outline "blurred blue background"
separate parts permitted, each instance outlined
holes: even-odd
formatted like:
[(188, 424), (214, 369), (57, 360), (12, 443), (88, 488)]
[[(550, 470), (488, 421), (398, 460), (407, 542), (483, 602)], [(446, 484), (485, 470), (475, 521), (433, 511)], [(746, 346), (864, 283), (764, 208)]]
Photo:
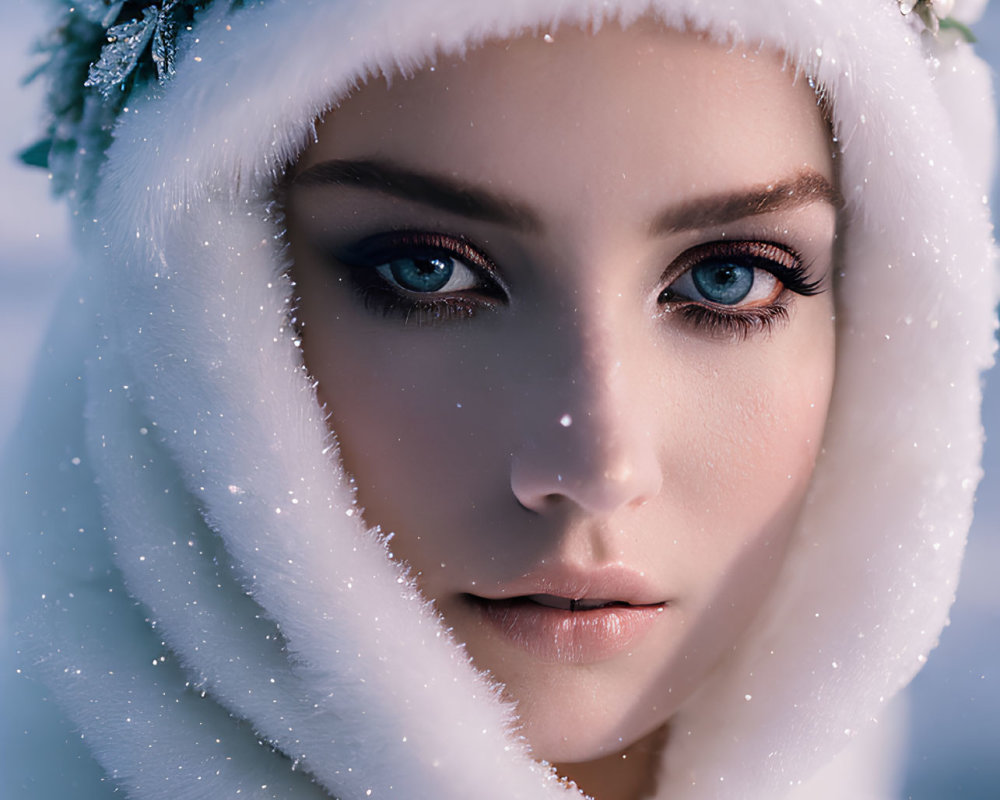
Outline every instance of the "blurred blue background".
[[(985, 422), (988, 436), (985, 459), (986, 476), (978, 495), (977, 512), (951, 626), (944, 632), (940, 645), (910, 689), (910, 736), (903, 798), (914, 800), (1000, 800), (1000, 369), (987, 376)], [(5, 440), (14, 423), (27, 378), (58, 290), (75, 262), (67, 241), (69, 226), (65, 208), (51, 200), (43, 172), (21, 167), (11, 155), (35, 140), (39, 129), (41, 86), (21, 87), (20, 80), (29, 67), (28, 48), (44, 27), (43, 12), (47, 4), (38, 0), (0, 0), (0, 105), (3, 121), (0, 125), (0, 379), (0, 442)], [(995, 0), (974, 30), (979, 40), (978, 49), (993, 67), (995, 77), (1000, 67), (1000, 0)], [(994, 222), (1000, 221), (1000, 202), (994, 202)]]

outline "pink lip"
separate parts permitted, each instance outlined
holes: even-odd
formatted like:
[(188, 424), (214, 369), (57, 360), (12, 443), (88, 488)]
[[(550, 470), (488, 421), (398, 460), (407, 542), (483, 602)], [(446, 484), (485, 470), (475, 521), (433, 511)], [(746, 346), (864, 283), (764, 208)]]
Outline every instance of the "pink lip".
[[(542, 570), (503, 585), (498, 597), (490, 598), (473, 595), (466, 595), (484, 622), (509, 641), (542, 661), (557, 663), (592, 663), (606, 659), (629, 649), (648, 633), (668, 606), (668, 602), (638, 573), (615, 564), (595, 570), (579, 570), (562, 566)], [(568, 600), (610, 601), (617, 604), (582, 610), (572, 610), (544, 605), (531, 599), (531, 595), (547, 595)]]

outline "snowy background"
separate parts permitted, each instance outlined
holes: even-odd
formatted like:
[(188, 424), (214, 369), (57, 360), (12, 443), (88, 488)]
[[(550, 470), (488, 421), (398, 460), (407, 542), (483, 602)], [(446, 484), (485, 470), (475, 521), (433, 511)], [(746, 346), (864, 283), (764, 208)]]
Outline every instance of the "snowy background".
[[(1000, 796), (1000, 581), (997, 574), (1000, 569), (1000, 369), (987, 379), (985, 480), (979, 492), (977, 513), (951, 626), (910, 691), (911, 736), (904, 797), (913, 800), (997, 800)], [(19, 166), (12, 154), (37, 139), (41, 97), (40, 86), (22, 87), (18, 80), (27, 70), (27, 47), (42, 29), (44, 3), (37, 0), (0, 0), (0, 218), (0, 444), (15, 424), (29, 372), (60, 287), (73, 267), (75, 258), (68, 244), (68, 220), (64, 208), (51, 200), (44, 173)], [(1000, 72), (1000, 2), (996, 0), (976, 28), (981, 54)]]

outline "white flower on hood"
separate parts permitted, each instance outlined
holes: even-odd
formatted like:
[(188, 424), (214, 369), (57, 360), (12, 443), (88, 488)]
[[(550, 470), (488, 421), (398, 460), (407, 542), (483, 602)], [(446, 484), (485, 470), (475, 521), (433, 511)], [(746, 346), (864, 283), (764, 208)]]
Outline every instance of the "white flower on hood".
[(936, 35), (945, 19), (961, 27), (971, 25), (979, 19), (985, 7), (987, 0), (967, 0), (963, 2), (956, 0), (898, 0), (899, 8), (903, 15), (908, 15), (915, 12), (924, 24), (926, 28)]

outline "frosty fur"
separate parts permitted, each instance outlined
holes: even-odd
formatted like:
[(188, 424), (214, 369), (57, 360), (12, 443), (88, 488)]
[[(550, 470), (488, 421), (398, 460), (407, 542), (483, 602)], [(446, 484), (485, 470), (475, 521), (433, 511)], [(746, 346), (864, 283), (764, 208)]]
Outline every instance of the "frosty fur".
[[(786, 571), (744, 642), (673, 719), (659, 798), (777, 798), (805, 779), (880, 715), (886, 701), (915, 674), (947, 620), (980, 472), (979, 372), (991, 363), (995, 284), (989, 224), (980, 182), (990, 173), (991, 107), (987, 70), (964, 45), (942, 48), (937, 65), (925, 56), (926, 41), (889, 1), (567, 0), (272, 2), (234, 12), (208, 11), (181, 53), (173, 83), (133, 102), (121, 120), (85, 238), (94, 257), (57, 324), (81, 372), (50, 376), (34, 421), (42, 429), (61, 419), (63, 439), (38, 453), (26, 440), (6, 523), (24, 554), (10, 583), (43, 587), (15, 593), (22, 655), (62, 702), (102, 767), (133, 798), (264, 798), (533, 798), (581, 796), (532, 760), (496, 687), (476, 670), (401, 568), (389, 559), (381, 531), (366, 531), (298, 349), (272, 187), (312, 135), (314, 121), (362, 81), (379, 74), (399, 81), (445, 54), (461, 53), (487, 39), (558, 32), (560, 26), (627, 23), (646, 13), (724, 41), (778, 47), (800, 80), (813, 79), (833, 113), (844, 211), (838, 305), (838, 372), (825, 445)], [(74, 426), (85, 404), (86, 431)]]

